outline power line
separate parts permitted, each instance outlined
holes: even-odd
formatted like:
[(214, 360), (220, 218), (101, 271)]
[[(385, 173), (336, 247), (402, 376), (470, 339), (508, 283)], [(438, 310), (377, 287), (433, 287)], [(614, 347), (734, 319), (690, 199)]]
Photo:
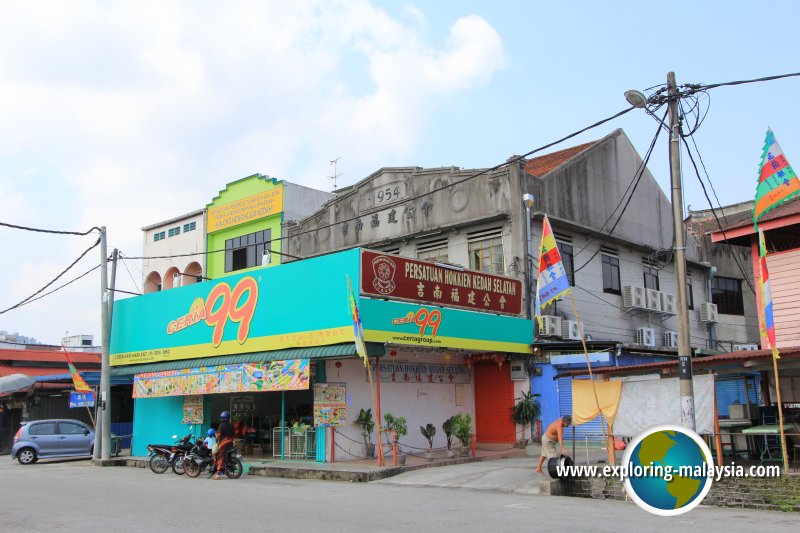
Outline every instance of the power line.
[(82, 274), (63, 284), (50, 291), (47, 292), (35, 298), (30, 299), (21, 305), (26, 305), (43, 298), (49, 295), (54, 293), (63, 288), (86, 276), (101, 267), (98, 264)]
[(1, 315), (28, 303), (35, 297), (47, 289), (51, 285), (54, 283), (73, 267), (89, 252), (100, 244), (100, 237), (92, 246), (91, 246), (81, 253), (79, 257), (68, 266), (52, 280), (31, 295), (20, 302), (4, 310), (0, 311)]
[(63, 230), (52, 230), (29, 227), (0, 222), (0, 226), (27, 231), (51, 234), (68, 235), (85, 236), (94, 231), (100, 231), (99, 227), (93, 227), (84, 232), (69, 231)]
[(796, 72), (794, 73), (790, 73), (763, 77), (759, 78), (711, 84), (703, 85), (705, 84), (699, 84), (695, 86), (689, 86), (692, 87), (696, 87), (700, 90), (706, 90), (726, 86), (731, 86), (754, 83), (769, 81), (791, 77), (800, 77), (800, 72)]
[(120, 260), (128, 273), (134, 285), (139, 293), (141, 293), (142, 292), (129, 269), (121, 252), (118, 253)]

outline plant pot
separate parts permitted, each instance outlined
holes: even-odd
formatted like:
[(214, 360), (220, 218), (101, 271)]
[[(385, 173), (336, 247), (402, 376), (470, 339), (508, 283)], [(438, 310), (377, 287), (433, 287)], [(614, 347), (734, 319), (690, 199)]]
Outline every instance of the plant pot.
[(397, 457), (397, 464), (400, 466), (404, 466), (406, 463), (406, 458), (407, 456), (403, 454), (399, 454)]
[(434, 460), (434, 456), (433, 452), (429, 452), (431, 451), (425, 453), (425, 456), (428, 461), (432, 461)]
[(447, 452), (447, 457), (452, 458), (453, 458), (456, 456), (456, 452), (454, 450), (450, 449), (448, 449)]
[(375, 456), (375, 447), (376, 445), (372, 443), (365, 445), (365, 450), (367, 459), (368, 458), (374, 458)]
[(464, 447), (460, 448), (460, 456), (462, 457), (466, 457), (469, 455), (470, 449), (469, 447)]

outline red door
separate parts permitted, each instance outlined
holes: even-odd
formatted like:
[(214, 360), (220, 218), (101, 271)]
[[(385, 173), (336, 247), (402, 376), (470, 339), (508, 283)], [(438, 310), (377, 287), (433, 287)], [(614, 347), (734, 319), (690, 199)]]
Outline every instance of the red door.
[(475, 389), (475, 415), (476, 437), (478, 442), (487, 443), (512, 443), (516, 442), (515, 433), (515, 426), (510, 416), (514, 403), (514, 392), (513, 383), (510, 378), (510, 372), (508, 364), (501, 366), (494, 364), (474, 365)]

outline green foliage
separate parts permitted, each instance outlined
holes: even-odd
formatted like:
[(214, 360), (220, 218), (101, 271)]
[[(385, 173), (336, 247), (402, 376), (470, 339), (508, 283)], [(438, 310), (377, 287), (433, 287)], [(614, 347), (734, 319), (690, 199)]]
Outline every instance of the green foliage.
[(384, 414), (385, 426), (386, 431), (393, 431), (395, 434), (395, 439), (407, 435), (407, 422), (405, 417), (395, 417), (391, 412), (387, 412)]
[(522, 396), (512, 409), (511, 413), (511, 417), (515, 424), (523, 425), (523, 437), (524, 435), (524, 429), (528, 426), (534, 423), (541, 413), (541, 407), (538, 400), (539, 394), (534, 394), (530, 392), (523, 392)]
[(433, 438), (436, 433), (436, 427), (432, 424), (429, 423), (425, 426), (420, 426), (420, 430), (423, 436), (428, 440), (429, 446), (429, 452), (433, 447)]
[(471, 444), (472, 428), (472, 419), (470, 414), (466, 413), (458, 413), (452, 418), (453, 422), (453, 435), (461, 442), (462, 446), (467, 447)]
[(448, 451), (451, 449), (453, 432), (453, 422), (454, 416), (449, 417), (442, 425), (443, 432), (445, 433)]
[(362, 436), (366, 445), (371, 444), (371, 435), (375, 428), (375, 424), (371, 410), (372, 409), (361, 409), (354, 423), (362, 427)]

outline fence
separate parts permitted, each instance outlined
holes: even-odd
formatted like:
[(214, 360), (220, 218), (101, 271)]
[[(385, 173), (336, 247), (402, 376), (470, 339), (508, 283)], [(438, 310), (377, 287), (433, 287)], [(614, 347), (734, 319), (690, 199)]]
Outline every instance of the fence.
[[(275, 427), (273, 430), (273, 457), (282, 457), (292, 460), (314, 460), (316, 457), (316, 428), (312, 427), (301, 429)], [(281, 437), (282, 428), (284, 433), (282, 442)]]

